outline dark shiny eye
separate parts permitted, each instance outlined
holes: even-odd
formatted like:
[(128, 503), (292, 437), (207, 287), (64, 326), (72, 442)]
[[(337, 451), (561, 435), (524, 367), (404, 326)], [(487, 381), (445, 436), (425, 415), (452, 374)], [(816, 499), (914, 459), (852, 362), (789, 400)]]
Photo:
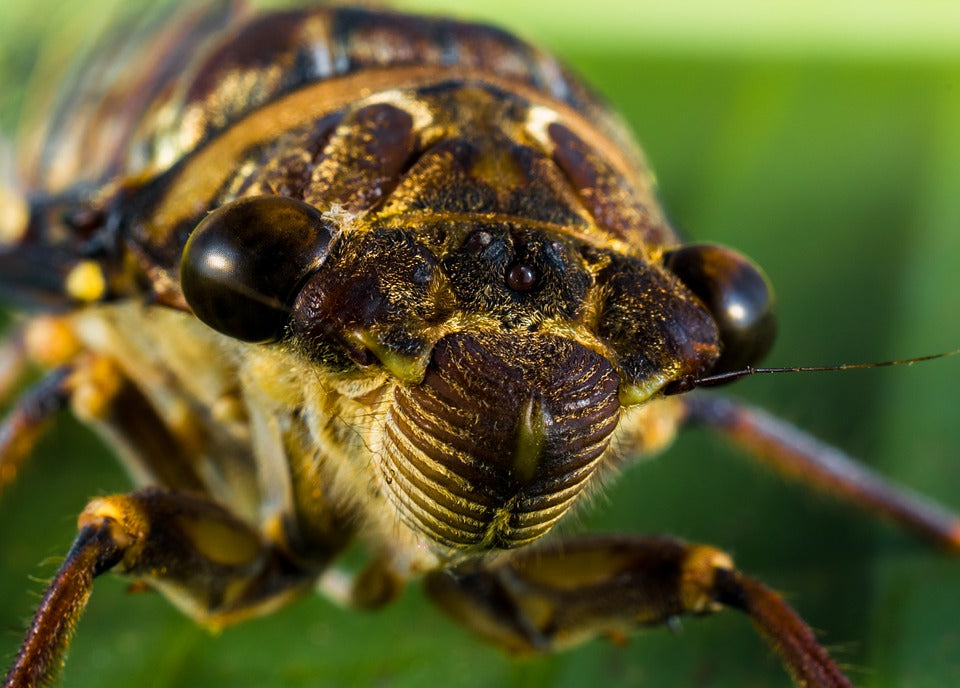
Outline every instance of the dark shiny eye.
[(525, 292), (529, 291), (535, 286), (537, 279), (537, 274), (534, 268), (528, 265), (521, 263), (517, 263), (508, 269), (506, 277), (507, 286), (512, 290), (516, 292)]
[(310, 205), (288, 197), (262, 196), (242, 199), (223, 206), (206, 217), (191, 234), (183, 252), (180, 269), (181, 287), (186, 301), (199, 319), (217, 331), (242, 341), (265, 342), (279, 338), (289, 317), (290, 304), (307, 276), (320, 265), (328, 253), (332, 224)]
[(710, 372), (717, 373), (739, 370), (759, 362), (769, 351), (775, 338), (777, 322), (774, 310), (775, 300), (771, 284), (762, 271), (746, 258), (728, 248), (709, 245), (689, 245), (667, 253), (665, 257), (665, 264), (708, 308), (718, 327), (722, 354)]

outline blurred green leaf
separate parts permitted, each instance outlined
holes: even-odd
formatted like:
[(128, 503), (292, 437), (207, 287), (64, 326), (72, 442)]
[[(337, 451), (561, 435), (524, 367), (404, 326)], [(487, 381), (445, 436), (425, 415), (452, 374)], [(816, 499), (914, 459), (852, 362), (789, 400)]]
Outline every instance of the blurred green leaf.
[[(734, 245), (764, 266), (779, 290), (782, 336), (770, 359), (777, 364), (820, 364), (919, 355), (960, 345), (960, 82), (956, 2), (811, 2), (790, 4), (753, 1), (656, 3), (598, 0), (577, 5), (542, 1), (477, 3), (475, 10), (553, 48), (609, 98), (636, 129), (658, 174), (666, 207), (689, 237)], [(638, 633), (627, 649), (596, 642), (561, 656), (518, 662), (474, 641), (430, 608), (415, 585), (396, 606), (376, 615), (347, 612), (314, 597), (214, 637), (194, 627), (158, 595), (127, 596), (123, 580), (107, 577), (99, 581), (68, 661), (64, 687), (117, 686), (514, 685), (526, 688), (604, 684), (644, 686), (786, 686), (788, 679), (746, 621), (731, 614), (685, 622), (682, 635), (660, 630)], [(765, 473), (703, 433), (693, 433), (656, 461), (630, 469), (563, 529), (669, 532), (731, 550), (742, 567), (784, 591), (833, 649), (859, 686), (960, 686), (960, 564), (861, 514)], [(959, 361), (954, 359), (909, 368), (748, 380), (732, 391), (797, 422), (926, 494), (960, 509)], [(65, 420), (0, 504), (0, 655), (13, 652), (40, 585), (29, 578), (50, 576), (72, 537), (74, 516), (90, 496), (129, 489), (125, 478), (85, 431)], [(0, 3), (0, 123), (10, 132), (27, 70), (42, 51), (56, 50), (66, 36), (88, 36), (122, 5), (118, 0), (16, 0)], [(467, 3), (455, 4), (458, 16), (475, 14)]]
[(672, 0), (597, 0), (576, 3), (535, 0), (519, 3), (512, 0), (488, 0), (467, 9), (466, 4), (455, 0), (406, 0), (397, 4), (435, 12), (443, 10), (455, 14), (471, 13), (536, 32), (542, 39), (594, 49), (622, 52), (656, 52), (670, 54), (785, 56), (808, 58), (812, 55), (850, 58), (867, 57), (884, 60), (957, 59), (960, 55), (960, 5), (950, 0), (806, 0), (794, 3), (774, 2), (767, 0)]

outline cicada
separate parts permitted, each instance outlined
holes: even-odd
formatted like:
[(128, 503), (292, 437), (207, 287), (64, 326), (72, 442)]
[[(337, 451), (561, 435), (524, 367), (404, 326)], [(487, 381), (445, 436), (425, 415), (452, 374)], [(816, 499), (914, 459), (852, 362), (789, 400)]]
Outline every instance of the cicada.
[[(649, 533), (576, 535), (574, 518), (632, 464), (665, 448), (682, 427), (706, 425), (793, 477), (882, 514), (950, 550), (958, 547), (958, 520), (763, 412), (697, 388), (718, 375), (746, 370), (761, 360), (774, 339), (773, 293), (760, 268), (727, 247), (683, 242), (655, 200), (653, 177), (625, 125), (592, 91), (546, 53), (501, 30), (457, 20), (327, 6), (271, 13), (222, 2), (177, 13), (148, 33), (129, 32), (125, 48), (107, 50), (75, 75), (23, 158), (24, 198), (6, 200), (0, 286), (37, 316), (14, 328), (5, 352), (13, 363), (39, 358), (51, 370), (14, 402), (3, 428), (2, 476), (14, 477), (44, 425), (67, 406), (108, 442), (135, 483), (133, 492), (96, 496), (81, 511), (78, 537), (48, 587), (7, 677), (7, 686), (32, 686), (54, 677), (96, 577), (111, 571), (158, 591), (200, 624), (216, 630), (276, 610), (318, 587), (348, 606), (379, 610), (415, 582), (460, 624), (513, 654), (550, 654), (599, 636), (620, 640), (639, 626), (675, 625), (681, 617), (734, 609), (749, 616), (799, 685), (844, 687), (850, 682), (801, 617), (777, 594), (712, 545)], [(82, 471), (82, 458), (64, 447), (60, 463)]]

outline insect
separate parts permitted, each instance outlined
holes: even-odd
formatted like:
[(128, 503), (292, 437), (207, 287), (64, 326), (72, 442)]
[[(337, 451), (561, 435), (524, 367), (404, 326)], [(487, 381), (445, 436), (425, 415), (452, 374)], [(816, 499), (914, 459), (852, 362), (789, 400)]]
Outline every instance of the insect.
[[(518, 289), (518, 291), (519, 291), (519, 290)], [(98, 594), (99, 594), (99, 593), (98, 592)]]

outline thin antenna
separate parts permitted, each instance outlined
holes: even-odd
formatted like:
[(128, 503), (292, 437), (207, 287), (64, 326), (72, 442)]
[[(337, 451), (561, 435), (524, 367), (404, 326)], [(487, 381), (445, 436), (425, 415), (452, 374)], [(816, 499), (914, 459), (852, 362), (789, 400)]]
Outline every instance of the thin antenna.
[(908, 365), (943, 358), (960, 355), (960, 348), (945, 352), (905, 359), (876, 362), (842, 364), (829, 366), (762, 367), (755, 367), (749, 366), (743, 369), (699, 377), (684, 378), (676, 381), (665, 388), (664, 393), (668, 395), (683, 393), (698, 387), (709, 387), (725, 384), (749, 376), (763, 374), (811, 372), (828, 372)]

